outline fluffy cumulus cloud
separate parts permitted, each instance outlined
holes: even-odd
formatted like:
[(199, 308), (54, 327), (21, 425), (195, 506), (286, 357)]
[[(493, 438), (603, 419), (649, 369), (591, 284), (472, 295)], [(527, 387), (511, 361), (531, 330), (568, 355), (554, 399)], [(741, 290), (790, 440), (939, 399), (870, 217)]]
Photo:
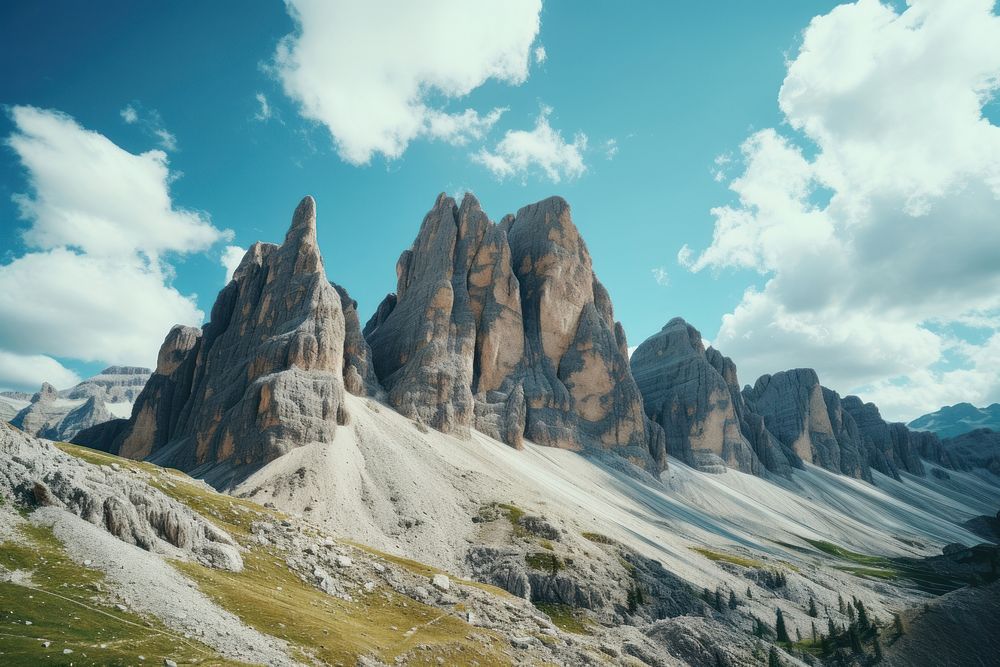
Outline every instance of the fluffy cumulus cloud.
[(33, 391), (38, 389), (43, 379), (58, 388), (66, 388), (77, 384), (81, 379), (76, 373), (66, 368), (56, 360), (46, 355), (20, 355), (0, 350), (0, 383), (5, 387), (27, 391)]
[(286, 0), (297, 30), (280, 42), (272, 64), (286, 94), (298, 103), (302, 116), (326, 125), (342, 158), (353, 164), (367, 164), (376, 153), (391, 159), (399, 157), (412, 140), (424, 135), (457, 143), (481, 137), (499, 117), (498, 109), (485, 114), (471, 108), (455, 114), (444, 109), (447, 100), (463, 97), (491, 79), (517, 85), (527, 79), (533, 44), (540, 28), (541, 0), (489, 0), (484, 3), (449, 0), (427, 3), (388, 0), (354, 3), (343, 0)]
[(993, 12), (993, 0), (912, 0), (902, 12), (874, 0), (860, 0), (815, 18), (804, 32), (800, 52), (790, 61), (778, 101), (789, 128), (757, 131), (742, 145), (742, 172), (728, 183), (737, 202), (714, 209), (715, 227), (711, 245), (697, 254), (685, 245), (677, 259), (693, 270), (752, 269), (766, 277), (762, 287), (748, 289), (734, 311), (724, 317), (716, 344), (739, 363), (745, 380), (791, 366), (814, 366), (824, 381), (842, 391), (856, 391), (880, 404), (890, 418), (909, 418), (955, 401), (1000, 401), (1000, 326), (1000, 223), (1000, 129), (982, 113), (1000, 85), (1000, 19)]
[(587, 148), (588, 138), (584, 133), (577, 133), (571, 142), (567, 141), (558, 130), (551, 127), (548, 119), (553, 110), (544, 106), (532, 130), (509, 130), (492, 150), (485, 148), (473, 155), (473, 160), (487, 167), (497, 178), (519, 177), (523, 180), (536, 172), (556, 183), (581, 176), (586, 170), (583, 155)]
[(70, 117), (56, 111), (20, 106), (10, 110), (15, 130), (6, 142), (26, 169), (31, 193), (14, 196), (26, 226), (21, 235), (29, 251), (0, 267), (0, 352), (0, 386), (34, 387), (44, 379), (63, 386), (73, 375), (52, 358), (150, 365), (167, 330), (175, 323), (200, 324), (204, 317), (191, 296), (181, 294), (169, 284), (173, 274), (169, 257), (204, 250), (229, 235), (213, 226), (205, 214), (175, 207), (168, 189), (172, 177), (164, 151), (154, 149), (137, 155), (127, 152), (101, 134), (83, 128)]

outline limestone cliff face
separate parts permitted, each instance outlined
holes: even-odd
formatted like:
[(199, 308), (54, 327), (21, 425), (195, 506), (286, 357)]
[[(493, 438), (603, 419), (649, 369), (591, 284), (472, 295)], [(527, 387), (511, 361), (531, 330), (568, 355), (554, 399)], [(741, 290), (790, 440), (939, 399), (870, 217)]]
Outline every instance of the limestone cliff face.
[(882, 418), (878, 409), (873, 403), (865, 403), (856, 396), (848, 396), (843, 399), (844, 410), (852, 415), (858, 426), (862, 442), (871, 468), (898, 479), (900, 470), (923, 476), (925, 472), (922, 457), (950, 467), (962, 467), (950, 460), (941, 447), (940, 439), (934, 434), (909, 430), (903, 423), (888, 423)]
[[(104, 429), (115, 441), (105, 448), (133, 458), (145, 458), (195, 473), (222, 487), (237, 480), (240, 476), (302, 444), (331, 441), (337, 425), (349, 420), (343, 402), (345, 368), (357, 392), (378, 391), (365, 383), (372, 380), (354, 313), (353, 336), (346, 347), (345, 303), (350, 298), (327, 280), (316, 239), (315, 201), (307, 196), (297, 208), (283, 244), (256, 243), (249, 249), (230, 283), (219, 293), (208, 324), (201, 329), (174, 327), (163, 342), (154, 374), (134, 406), (131, 419), (124, 426)], [(351, 300), (347, 311), (356, 310)]]
[(556, 197), (529, 206), (495, 224), (489, 220), (474, 197), (466, 194), (460, 206), (443, 194), (425, 218), (413, 246), (402, 254), (397, 264), (397, 292), (385, 299), (364, 330), (373, 354), (376, 373), (394, 408), (439, 430), (464, 435), (474, 427), (517, 447), (525, 436), (540, 444), (576, 449), (599, 447), (663, 463), (662, 438), (643, 415), (640, 395), (629, 370), (624, 332), (615, 320), (607, 292), (593, 274), (589, 252), (572, 221), (568, 204)]
[(751, 473), (759, 473), (763, 465), (744, 435), (741, 420), (744, 407), (736, 385), (735, 366), (715, 350), (706, 351), (699, 332), (680, 318), (673, 318), (662, 330), (645, 341), (634, 351), (631, 360), (632, 373), (642, 394), (647, 415), (663, 427), (667, 438), (669, 452), (693, 466), (715, 470), (719, 464)]

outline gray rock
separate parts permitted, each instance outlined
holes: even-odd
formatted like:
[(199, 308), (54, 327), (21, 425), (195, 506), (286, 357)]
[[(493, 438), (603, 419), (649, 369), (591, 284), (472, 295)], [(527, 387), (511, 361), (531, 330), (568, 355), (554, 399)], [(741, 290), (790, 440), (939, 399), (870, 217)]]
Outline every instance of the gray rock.
[(743, 431), (740, 417), (743, 411), (742, 398), (732, 390), (723, 373), (731, 374), (736, 387), (735, 366), (715, 350), (704, 348), (700, 333), (681, 318), (674, 318), (658, 332), (638, 346), (631, 358), (632, 373), (643, 396), (646, 414), (664, 429), (671, 454), (705, 471), (724, 472), (726, 465), (750, 473), (759, 473), (763, 467)]
[(657, 468), (665, 464), (661, 442), (643, 415), (640, 396), (628, 367), (624, 332), (614, 321), (609, 296), (593, 274), (589, 253), (571, 220), (567, 203), (555, 197), (528, 207), (494, 225), (470, 194), (460, 204), (442, 194), (425, 218), (412, 248), (403, 252), (397, 264), (398, 290), (384, 301), (363, 330), (374, 355), (376, 374), (388, 393), (388, 402), (403, 414), (444, 432), (466, 435), (473, 426), (518, 448), (525, 436), (540, 444), (576, 449), (592, 447), (612, 449)]
[[(83, 430), (113, 419), (105, 403), (131, 403), (141, 390), (149, 376), (150, 370), (137, 367), (119, 367), (113, 366), (67, 390), (59, 391), (49, 383), (43, 383), (41, 390), (30, 397), (30, 404), (12, 415), (2, 412), (0, 422), (9, 420), (19, 428), (29, 434), (54, 440), (69, 441)], [(0, 400), (0, 411), (9, 411), (10, 403)], [(20, 398), (12, 394), (10, 398)]]
[(356, 301), (352, 299), (345, 288), (331, 282), (340, 297), (345, 323), (344, 358), (343, 375), (346, 389), (354, 395), (377, 397), (383, 393), (374, 370), (372, 355), (370, 347), (362, 334)]
[(237, 543), (228, 535), (178, 501), (172, 499), (137, 476), (126, 471), (90, 464), (62, 452), (47, 442), (33, 438), (6, 425), (0, 425), (0, 459), (6, 463), (0, 469), (0, 493), (30, 504), (63, 508), (104, 529), (119, 539), (149, 551), (163, 551), (166, 545), (186, 552), (207, 566), (241, 572), (243, 564)]
[[(889, 423), (882, 419), (878, 409), (873, 403), (864, 403), (856, 396), (847, 396), (842, 401), (843, 410), (852, 416), (857, 424), (868, 459), (869, 466), (887, 475), (899, 479), (899, 471), (904, 471), (923, 476), (925, 472), (920, 456), (922, 447), (930, 454), (932, 448), (937, 446), (936, 436), (919, 432), (911, 432), (903, 423)], [(940, 455), (936, 455), (936, 459), (940, 460)]]
[(131, 366), (113, 366), (103, 369), (99, 374), (86, 379), (71, 389), (59, 393), (68, 399), (84, 399), (96, 396), (105, 402), (134, 402), (141, 392), (152, 373), (151, 369)]
[(188, 471), (221, 488), (234, 485), (254, 470), (298, 446), (313, 442), (331, 442), (337, 425), (348, 421), (344, 400), (344, 364), (354, 369), (360, 378), (353, 388), (366, 390), (366, 350), (359, 346), (345, 351), (345, 319), (342, 295), (326, 278), (316, 238), (315, 201), (307, 196), (298, 206), (282, 246), (257, 242), (250, 247), (229, 284), (218, 294), (209, 323), (200, 331), (189, 327), (175, 327), (163, 342), (155, 373), (136, 402), (130, 421), (118, 434), (108, 451)]
[(760, 377), (753, 388), (744, 392), (744, 397), (751, 410), (763, 417), (765, 426), (777, 439), (803, 461), (839, 472), (840, 460), (840, 450), (830, 417), (823, 391), (815, 372), (811, 369), (794, 369)]
[(941, 446), (950, 461), (954, 463), (953, 467), (960, 469), (977, 468), (984, 468), (1000, 477), (1000, 433), (989, 429), (977, 429), (942, 441)]

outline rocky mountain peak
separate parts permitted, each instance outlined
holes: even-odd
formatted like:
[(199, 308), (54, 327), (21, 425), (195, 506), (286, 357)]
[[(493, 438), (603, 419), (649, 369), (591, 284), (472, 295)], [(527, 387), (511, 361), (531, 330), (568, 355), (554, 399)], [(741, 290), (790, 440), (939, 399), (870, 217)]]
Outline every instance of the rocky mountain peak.
[(58, 391), (54, 386), (47, 382), (43, 382), (39, 391), (34, 394), (31, 398), (31, 403), (36, 403), (46, 401), (54, 401), (58, 396)]
[(648, 429), (638, 393), (628, 367), (624, 331), (614, 321), (609, 295), (593, 274), (590, 256), (571, 218), (569, 206), (558, 196), (527, 206), (496, 224), (490, 221), (474, 196), (467, 194), (460, 205), (442, 193), (424, 219), (413, 245), (397, 261), (397, 291), (385, 299), (363, 330), (373, 352), (376, 374), (388, 393), (388, 400), (398, 411), (442, 431), (465, 436), (473, 426), (516, 447), (526, 437), (538, 443), (576, 449), (591, 447), (629, 450), (634, 456), (651, 460)]
[[(364, 367), (369, 354), (356, 346), (361, 337), (356, 315), (353, 319), (354, 347), (344, 348), (348, 329), (344, 303), (353, 313), (357, 305), (327, 280), (317, 242), (316, 209), (313, 197), (305, 197), (296, 208), (282, 246), (256, 242), (247, 252), (229, 284), (220, 291), (212, 310), (211, 320), (201, 330), (176, 325), (167, 335), (159, 353), (156, 371), (137, 400), (130, 421), (120, 428), (103, 429), (93, 437), (114, 439), (109, 443), (87, 443), (131, 458), (147, 458), (189, 471), (195, 471), (217, 485), (229, 485), (263, 464), (299, 446), (313, 442), (331, 442), (336, 427), (349, 419), (343, 399), (345, 366), (356, 375), (369, 374)], [(365, 390), (363, 378), (353, 389)]]
[(669, 452), (690, 465), (712, 472), (723, 472), (729, 467), (752, 473), (760, 473), (763, 467), (745, 431), (752, 430), (744, 415), (745, 411), (735, 378), (735, 365), (712, 348), (706, 351), (699, 331), (681, 318), (675, 316), (658, 332), (638, 346), (630, 360), (632, 373), (643, 396), (646, 415), (665, 430)]

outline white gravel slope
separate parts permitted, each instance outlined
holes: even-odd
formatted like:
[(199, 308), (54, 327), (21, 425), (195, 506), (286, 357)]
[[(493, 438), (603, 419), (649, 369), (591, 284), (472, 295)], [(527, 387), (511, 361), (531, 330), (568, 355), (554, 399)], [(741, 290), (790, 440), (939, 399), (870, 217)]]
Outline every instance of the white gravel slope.
[[(813, 560), (774, 542), (802, 543), (797, 536), (826, 540), (866, 553), (893, 555), (935, 555), (946, 542), (978, 543), (979, 539), (955, 523), (1000, 505), (1000, 486), (989, 485), (973, 475), (950, 472), (951, 481), (908, 476), (904, 484), (879, 476), (879, 487), (812, 467), (793, 473), (793, 480), (767, 480), (733, 471), (718, 476), (699, 472), (673, 460), (661, 483), (640, 481), (577, 453), (527, 444), (520, 452), (476, 432), (466, 441), (423, 428), (383, 406), (349, 395), (352, 424), (339, 429), (334, 443), (305, 446), (269, 464), (237, 488), (235, 492), (303, 515), (331, 530), (360, 542), (461, 572), (465, 549), (475, 530), (471, 519), (480, 505), (493, 501), (510, 502), (534, 512), (561, 519), (579, 530), (603, 532), (662, 562), (669, 569), (698, 585), (721, 578), (719, 567), (691, 550), (691, 546), (746, 548), (794, 562)], [(968, 494), (960, 490), (966, 484), (975, 486)]]

